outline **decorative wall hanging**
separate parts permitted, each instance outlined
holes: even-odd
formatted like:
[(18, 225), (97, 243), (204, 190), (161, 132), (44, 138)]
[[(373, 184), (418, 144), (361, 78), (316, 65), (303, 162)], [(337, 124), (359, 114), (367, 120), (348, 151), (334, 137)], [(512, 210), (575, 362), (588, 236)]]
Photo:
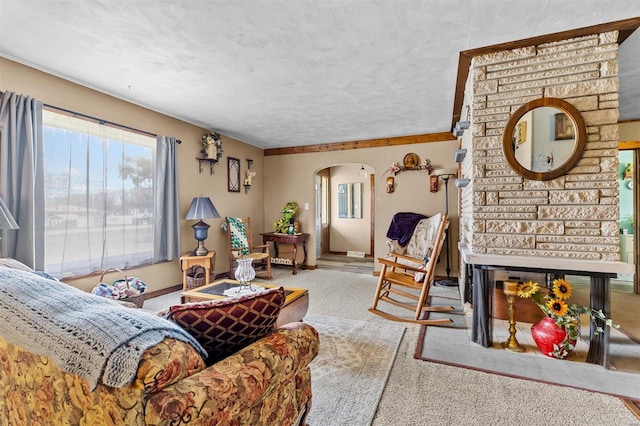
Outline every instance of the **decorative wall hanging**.
[(213, 167), (220, 160), (223, 151), (221, 139), (219, 134), (215, 132), (209, 132), (202, 135), (201, 142), (202, 148), (200, 151), (200, 157), (196, 157), (199, 163), (199, 173), (203, 173), (203, 162), (208, 162), (210, 167), (210, 174), (212, 175), (215, 173)]
[(438, 176), (434, 175), (433, 175), (431, 176), (430, 177), (430, 192), (434, 193), (438, 192)]
[(430, 175), (434, 168), (431, 164), (429, 159), (425, 159), (420, 164), (419, 157), (414, 153), (409, 153), (404, 156), (402, 165), (397, 164), (395, 161), (391, 166), (385, 173), (389, 172), (393, 176), (400, 172), (405, 171), (427, 171)]
[(393, 193), (395, 184), (394, 181), (394, 177), (387, 177), (386, 180), (386, 192), (389, 193)]
[(247, 163), (247, 167), (248, 169), (246, 172), (246, 176), (243, 182), (244, 190), (245, 190), (245, 194), (247, 194), (252, 184), (252, 178), (255, 177), (256, 173), (255, 172), (251, 170), (251, 168), (253, 161), (252, 159), (246, 159)]
[(240, 192), (240, 160), (236, 158), (228, 157), (228, 192)]

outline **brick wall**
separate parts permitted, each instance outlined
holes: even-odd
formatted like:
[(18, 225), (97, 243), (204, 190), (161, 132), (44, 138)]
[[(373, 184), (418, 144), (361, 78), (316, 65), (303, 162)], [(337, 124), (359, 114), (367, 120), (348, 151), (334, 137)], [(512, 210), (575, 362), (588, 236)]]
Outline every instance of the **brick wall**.
[[(469, 105), (472, 128), (461, 138), (461, 145), (469, 150), (461, 168), (462, 176), (472, 178), (471, 184), (462, 190), (460, 206), (461, 239), (474, 253), (525, 256), (560, 257), (589, 260), (619, 260), (618, 199), (618, 183), (616, 174), (618, 167), (618, 96), (617, 31), (478, 56), (473, 59), (466, 88), (464, 112)], [(512, 113), (526, 102), (543, 96), (564, 99), (579, 110), (587, 126), (587, 141), (585, 151), (577, 165), (564, 176), (548, 181), (533, 181), (519, 176), (508, 165), (502, 152), (502, 133)]]

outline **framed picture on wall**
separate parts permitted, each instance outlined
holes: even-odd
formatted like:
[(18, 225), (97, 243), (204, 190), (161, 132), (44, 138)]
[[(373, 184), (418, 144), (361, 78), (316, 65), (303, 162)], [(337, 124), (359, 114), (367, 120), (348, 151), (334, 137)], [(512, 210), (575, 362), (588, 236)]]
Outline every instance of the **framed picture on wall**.
[(240, 192), (240, 160), (236, 158), (228, 157), (228, 192)]
[(575, 133), (573, 125), (568, 115), (562, 112), (554, 114), (554, 130), (555, 140), (560, 140), (575, 139)]

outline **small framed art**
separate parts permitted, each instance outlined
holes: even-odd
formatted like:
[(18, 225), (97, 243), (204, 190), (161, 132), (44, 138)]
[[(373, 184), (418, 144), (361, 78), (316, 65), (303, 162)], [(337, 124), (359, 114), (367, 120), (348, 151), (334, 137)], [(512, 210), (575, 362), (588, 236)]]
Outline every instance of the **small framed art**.
[(232, 157), (228, 157), (228, 192), (240, 192), (240, 160)]

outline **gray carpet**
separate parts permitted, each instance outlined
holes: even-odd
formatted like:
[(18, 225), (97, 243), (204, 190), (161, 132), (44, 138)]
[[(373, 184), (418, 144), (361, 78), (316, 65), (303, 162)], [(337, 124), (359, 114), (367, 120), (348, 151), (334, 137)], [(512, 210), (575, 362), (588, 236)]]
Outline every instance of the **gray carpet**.
[[(360, 405), (360, 409), (375, 412), (372, 426), (417, 425), (462, 425), (479, 426), (505, 424), (545, 426), (557, 425), (559, 417), (567, 423), (586, 425), (640, 425), (640, 421), (628, 410), (619, 398), (593, 392), (508, 377), (415, 359), (414, 352), (419, 335), (420, 326), (405, 324), (406, 329), (378, 407)], [(369, 312), (377, 279), (373, 275), (354, 274), (330, 270), (301, 270), (294, 277), (289, 269), (274, 269), (273, 283), (310, 289), (310, 313), (388, 325), (393, 324)], [(340, 395), (345, 393), (342, 388), (322, 389), (314, 386), (314, 395), (321, 393)], [(173, 300), (177, 303), (179, 293), (174, 293)], [(145, 307), (150, 306), (153, 300), (145, 302)]]
[[(312, 380), (314, 390), (312, 408), (306, 422), (311, 426), (338, 425), (369, 425), (373, 419), (377, 405), (382, 394), (404, 332), (404, 328), (394, 324), (385, 325), (314, 314), (308, 314), (304, 321), (315, 327), (319, 333), (321, 341), (319, 355), (311, 362)], [(340, 392), (333, 391), (339, 388)]]

